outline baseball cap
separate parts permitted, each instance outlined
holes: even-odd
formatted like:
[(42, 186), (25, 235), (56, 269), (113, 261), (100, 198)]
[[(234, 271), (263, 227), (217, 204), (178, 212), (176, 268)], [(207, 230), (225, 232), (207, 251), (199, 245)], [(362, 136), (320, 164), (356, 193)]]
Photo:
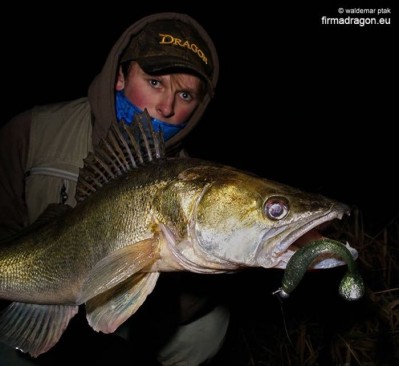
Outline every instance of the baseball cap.
[(120, 62), (132, 61), (136, 61), (145, 72), (151, 74), (185, 71), (188, 71), (202, 77), (210, 87), (213, 83), (211, 82), (213, 69), (211, 54), (206, 42), (192, 25), (176, 19), (169, 19), (167, 20), (158, 20), (147, 24), (138, 34), (133, 37), (121, 56)]

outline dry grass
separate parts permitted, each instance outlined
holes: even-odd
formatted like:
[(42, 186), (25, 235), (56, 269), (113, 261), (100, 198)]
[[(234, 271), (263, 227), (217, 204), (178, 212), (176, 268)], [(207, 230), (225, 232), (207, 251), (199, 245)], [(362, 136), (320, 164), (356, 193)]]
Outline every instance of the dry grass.
[[(222, 352), (212, 365), (228, 364), (232, 366), (279, 365), (363, 365), (399, 365), (399, 217), (395, 218), (383, 228), (372, 235), (365, 230), (361, 213), (356, 209), (350, 219), (333, 227), (328, 235), (342, 241), (347, 241), (359, 251), (358, 268), (366, 284), (366, 294), (361, 300), (350, 302), (340, 299), (338, 295), (338, 283), (346, 269), (307, 274), (291, 298), (284, 301), (276, 300), (276, 296), (265, 299), (265, 295), (259, 295), (262, 286), (269, 292), (265, 281), (270, 281), (270, 275), (245, 275), (241, 287), (234, 282), (234, 290), (230, 297), (230, 304), (232, 308), (232, 323), (228, 339)], [(278, 286), (282, 275), (273, 273), (270, 286)], [(248, 281), (257, 281), (251, 285), (260, 288), (255, 294), (247, 291)]]
[[(355, 325), (344, 333), (338, 335), (337, 340), (331, 346), (332, 359), (336, 364), (361, 365), (392, 365), (395, 359), (399, 363), (399, 232), (399, 221), (397, 217), (387, 224), (381, 231), (374, 235), (370, 235), (364, 230), (360, 213), (355, 211), (354, 221), (345, 226), (343, 234), (350, 238), (359, 250), (359, 257), (358, 264), (367, 285), (366, 297), (375, 309), (374, 316), (367, 319), (364, 323)], [(388, 356), (385, 351), (389, 352)]]

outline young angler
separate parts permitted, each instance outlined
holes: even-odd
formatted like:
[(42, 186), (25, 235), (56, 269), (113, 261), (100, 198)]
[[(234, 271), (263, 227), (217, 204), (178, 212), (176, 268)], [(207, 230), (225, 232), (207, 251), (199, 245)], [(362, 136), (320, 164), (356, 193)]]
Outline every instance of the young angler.
[[(161, 13), (148, 16), (137, 21), (124, 32), (112, 48), (101, 71), (90, 85), (87, 96), (76, 100), (36, 107), (15, 117), (0, 129), (0, 239), (33, 223), (50, 203), (63, 203), (72, 206), (76, 205), (75, 196), (77, 178), (84, 159), (107, 133), (112, 121), (123, 123), (132, 123), (135, 114), (147, 109), (151, 117), (155, 130), (163, 130), (169, 155), (176, 155), (182, 152), (182, 142), (199, 121), (213, 95), (218, 79), (219, 67), (216, 49), (207, 32), (191, 16), (175, 13)], [(174, 323), (169, 320), (159, 324), (169, 324), (168, 336), (161, 341), (156, 358), (164, 365), (173, 365), (183, 361), (188, 365), (197, 365), (213, 357), (221, 346), (228, 324), (228, 311), (214, 303), (203, 287), (197, 291), (176, 276), (172, 293), (165, 290), (166, 302), (177, 303), (179, 316)], [(12, 351), (0, 345), (0, 353), (7, 357)], [(130, 331), (126, 326), (122, 332), (128, 339)], [(205, 333), (198, 334), (197, 330), (205, 327)]]

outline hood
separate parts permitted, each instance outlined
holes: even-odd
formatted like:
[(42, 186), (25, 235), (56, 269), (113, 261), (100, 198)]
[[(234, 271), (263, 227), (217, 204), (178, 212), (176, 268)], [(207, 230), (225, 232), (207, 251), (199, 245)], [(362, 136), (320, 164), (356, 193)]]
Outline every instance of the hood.
[(125, 31), (116, 42), (110, 52), (100, 73), (95, 78), (89, 87), (88, 95), (91, 106), (94, 121), (93, 130), (93, 144), (97, 144), (106, 134), (111, 125), (111, 121), (116, 121), (115, 106), (114, 98), (115, 92), (115, 85), (120, 57), (125, 49), (128, 45), (132, 36), (136, 35), (139, 31), (149, 23), (159, 20), (174, 19), (185, 22), (193, 26), (203, 38), (209, 48), (214, 68), (211, 78), (212, 86), (212, 90), (208, 91), (204, 98), (187, 123), (186, 127), (166, 142), (166, 147), (168, 151), (176, 151), (184, 138), (187, 136), (199, 121), (212, 97), (217, 84), (219, 73), (219, 62), (217, 53), (213, 42), (203, 27), (196, 21), (188, 15), (177, 13), (168, 12), (166, 13), (157, 13), (140, 19), (129, 27)]

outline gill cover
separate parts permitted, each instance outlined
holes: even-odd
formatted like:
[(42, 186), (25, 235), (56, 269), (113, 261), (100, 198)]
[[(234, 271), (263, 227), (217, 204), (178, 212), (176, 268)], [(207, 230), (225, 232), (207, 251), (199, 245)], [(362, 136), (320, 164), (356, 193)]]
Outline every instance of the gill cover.
[(250, 265), (254, 263), (258, 247), (261, 243), (267, 227), (263, 210), (264, 200), (261, 194), (257, 192), (255, 180), (243, 179), (237, 171), (232, 177), (231, 173), (220, 168), (218, 172), (223, 178), (209, 184), (198, 201), (195, 218), (195, 234), (200, 251), (205, 252), (207, 256), (214, 256), (220, 261), (239, 263)]

